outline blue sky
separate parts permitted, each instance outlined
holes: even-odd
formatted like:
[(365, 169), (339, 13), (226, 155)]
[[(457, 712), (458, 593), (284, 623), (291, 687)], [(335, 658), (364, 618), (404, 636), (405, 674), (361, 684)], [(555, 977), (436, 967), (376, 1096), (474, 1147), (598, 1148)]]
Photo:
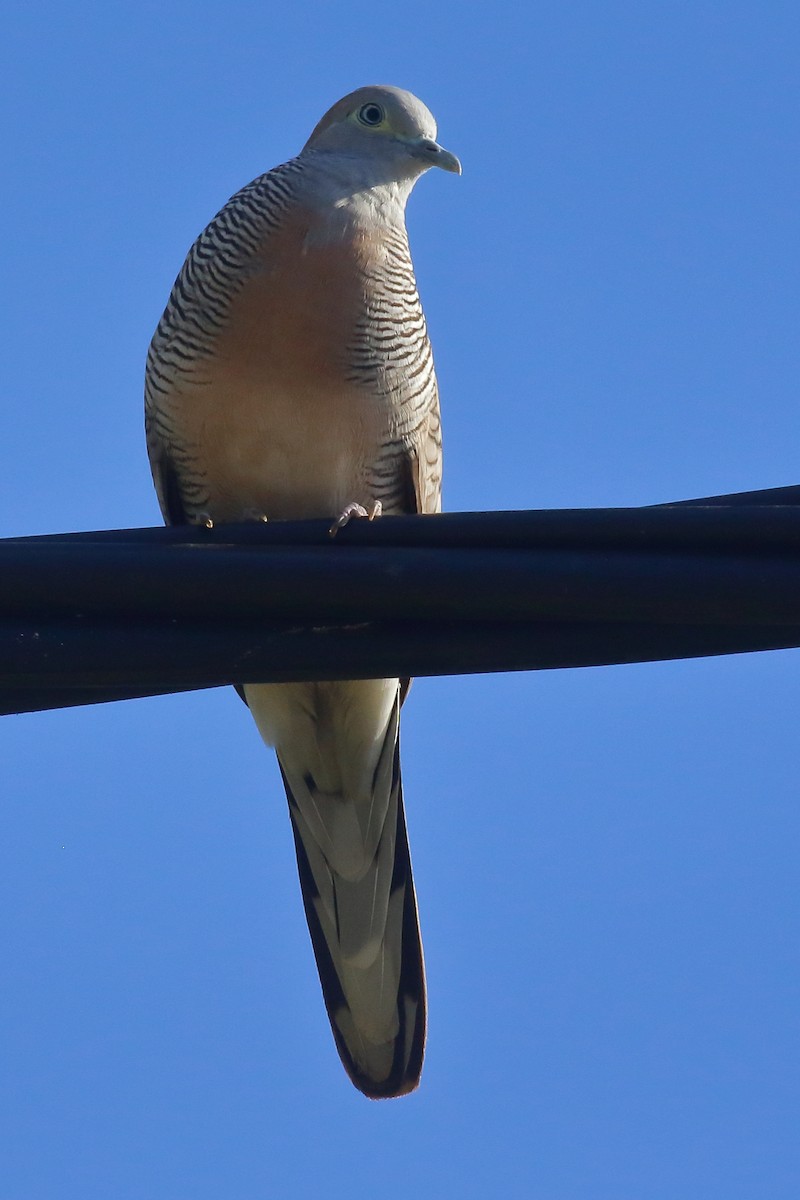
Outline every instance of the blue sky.
[[(331, 1042), (301, 911), (289, 828), (277, 771), (233, 693), (222, 691), (4, 719), (0, 727), (4, 808), (0, 828), (0, 1175), (4, 1200), (138, 1200), (375, 1195), (635, 1200), (796, 1198), (800, 1185), (800, 938), (796, 651), (716, 660), (418, 682), (404, 711), (404, 778), (430, 985), (429, 1051), (421, 1091), (397, 1103), (369, 1104), (348, 1085)], [(8, 5), (0, 34), (3, 87), (3, 437), (0, 443), (0, 536), (158, 523), (142, 438), (141, 389), (145, 348), (188, 245), (238, 186), (297, 151), (325, 108), (356, 85), (382, 81), (413, 89), (438, 116), (441, 141), (463, 159), (464, 177), (427, 176), (412, 197), (408, 222), (444, 400), (447, 509), (632, 505), (800, 482), (797, 105), (800, 10), (795, 3), (619, 2), (529, 6), (446, 4), (85, 3)]]

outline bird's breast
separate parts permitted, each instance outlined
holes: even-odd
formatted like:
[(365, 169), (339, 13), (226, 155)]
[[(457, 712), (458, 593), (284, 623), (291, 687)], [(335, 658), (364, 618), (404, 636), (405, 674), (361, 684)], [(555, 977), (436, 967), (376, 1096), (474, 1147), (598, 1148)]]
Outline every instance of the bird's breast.
[(218, 361), (241, 380), (276, 383), (295, 390), (340, 390), (348, 381), (348, 354), (359, 323), (368, 314), (372, 255), (369, 239), (354, 229), (336, 238), (322, 239), (311, 215), (301, 212), (288, 221), (249, 260), (232, 296), (227, 321), (216, 345)]
[(374, 248), (357, 229), (346, 230), (340, 237), (321, 237), (310, 214), (299, 212), (254, 255), (234, 288), (225, 322), (211, 354), (198, 373), (200, 384), (184, 406), (184, 417), (192, 423), (191, 441), (198, 447), (208, 483), (210, 515), (216, 520), (237, 520), (245, 509), (256, 509), (278, 519), (335, 515), (351, 500), (367, 501), (360, 493), (363, 479), (387, 438), (391, 415), (379, 390), (354, 379), (351, 358), (359, 327), (369, 319)]

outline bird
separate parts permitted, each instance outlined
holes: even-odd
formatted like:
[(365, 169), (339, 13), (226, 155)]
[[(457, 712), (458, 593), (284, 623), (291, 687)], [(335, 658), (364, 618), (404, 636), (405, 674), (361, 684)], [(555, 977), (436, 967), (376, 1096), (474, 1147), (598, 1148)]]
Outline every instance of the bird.
[[(441, 420), (434, 364), (411, 259), (405, 219), (406, 202), (417, 180), (432, 166), (460, 175), (461, 162), (439, 144), (434, 116), (416, 96), (395, 86), (375, 85), (352, 91), (324, 113), (299, 155), (259, 176), (231, 197), (189, 249), (148, 349), (145, 384), (146, 439), (155, 488), (166, 524), (215, 525), (246, 520), (331, 519), (333, 535), (353, 518), (441, 511)], [(424, 964), (406, 828), (399, 756), (399, 718), (410, 680), (395, 679), (245, 684), (240, 690), (264, 742), (275, 749), (288, 803), (304, 907), (334, 1041), (349, 1078), (373, 1100), (403, 1095), (417, 1088), (422, 1070), (427, 1024)]]

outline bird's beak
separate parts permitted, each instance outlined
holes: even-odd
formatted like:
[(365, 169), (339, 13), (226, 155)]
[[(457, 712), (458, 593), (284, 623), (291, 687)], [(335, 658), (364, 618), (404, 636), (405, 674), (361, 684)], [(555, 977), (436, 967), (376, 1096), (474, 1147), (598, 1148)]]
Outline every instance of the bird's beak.
[(430, 166), (434, 166), (459, 175), (462, 173), (461, 163), (455, 155), (445, 149), (434, 140), (429, 138), (420, 137), (409, 140), (409, 148), (413, 157), (420, 159)]

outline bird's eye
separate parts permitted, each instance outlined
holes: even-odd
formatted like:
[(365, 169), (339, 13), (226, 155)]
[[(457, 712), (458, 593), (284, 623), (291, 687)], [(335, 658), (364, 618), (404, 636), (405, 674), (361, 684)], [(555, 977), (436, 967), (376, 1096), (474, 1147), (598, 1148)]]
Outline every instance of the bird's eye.
[(357, 116), (359, 121), (366, 126), (373, 127), (380, 125), (384, 119), (384, 111), (377, 103), (367, 103), (358, 110)]

